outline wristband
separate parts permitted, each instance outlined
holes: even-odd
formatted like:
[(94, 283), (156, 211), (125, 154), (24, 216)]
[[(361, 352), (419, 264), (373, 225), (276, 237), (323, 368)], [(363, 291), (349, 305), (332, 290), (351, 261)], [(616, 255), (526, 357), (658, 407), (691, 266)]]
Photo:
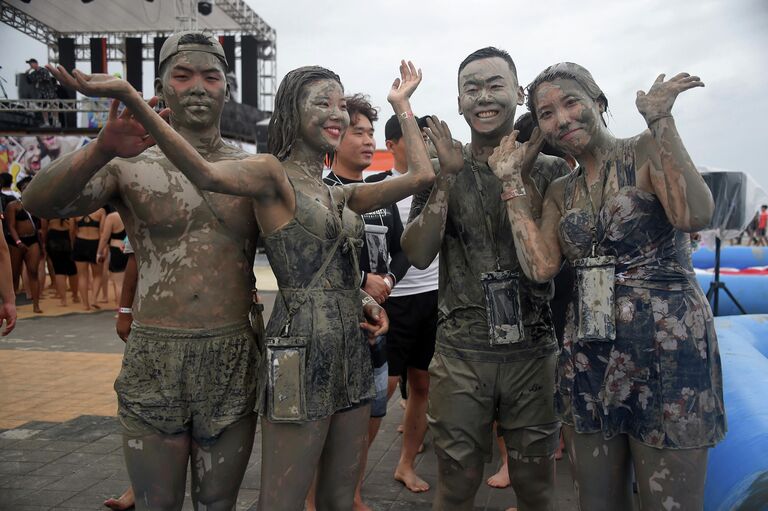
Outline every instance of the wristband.
[(519, 188), (512, 188), (504, 191), (499, 195), (503, 201), (507, 201), (511, 199), (527, 195), (524, 186)]
[(128, 307), (119, 307), (118, 309), (118, 313), (123, 314), (132, 314), (132, 308)]
[(362, 300), (362, 306), (364, 307), (372, 303), (376, 303), (376, 300), (369, 296), (365, 296)]
[(407, 120), (409, 118), (413, 118), (414, 116), (413, 112), (411, 111), (405, 111), (400, 114), (399, 115), (398, 117), (403, 120)]
[(659, 115), (655, 117), (654, 117), (647, 121), (647, 126), (649, 127), (654, 123), (664, 118), (673, 118), (672, 114), (662, 114), (664, 115)]
[(388, 275), (386, 275), (382, 277), (382, 279), (387, 287), (389, 292), (390, 291), (392, 290), (392, 284), (388, 278), (387, 279)]
[(23, 244), (23, 242), (19, 239), (20, 240), (16, 240), (15, 244), (17, 245), (15, 246), (19, 246)]

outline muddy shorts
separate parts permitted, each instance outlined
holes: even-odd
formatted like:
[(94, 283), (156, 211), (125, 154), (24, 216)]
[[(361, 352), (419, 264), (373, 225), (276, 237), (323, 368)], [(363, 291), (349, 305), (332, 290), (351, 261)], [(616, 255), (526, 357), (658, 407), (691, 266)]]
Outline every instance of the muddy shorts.
[(373, 376), (376, 396), (371, 400), (371, 411), (370, 416), (373, 418), (380, 418), (386, 416), (387, 406), (388, 369), (387, 362), (387, 337), (382, 335), (377, 337), (375, 344), (371, 348), (371, 359), (373, 367)]
[(498, 422), (497, 427), (504, 437), (507, 448), (515, 451), (521, 456), (552, 456), (558, 446), (560, 425), (554, 414), (553, 395), (556, 354), (534, 359), (501, 363), (467, 361), (436, 353), (429, 368), (430, 380), (428, 415), (429, 427), (433, 434), (436, 448), (465, 467), (491, 462), (493, 440), (492, 432), (493, 420)]
[(258, 382), (262, 357), (249, 324), (243, 323), (212, 329), (181, 329), (144, 326), (134, 322), (127, 342), (121, 371), (114, 386), (117, 393), (119, 418), (126, 432), (133, 435), (190, 433), (197, 442), (204, 443), (215, 440), (225, 428), (254, 413), (260, 388)]

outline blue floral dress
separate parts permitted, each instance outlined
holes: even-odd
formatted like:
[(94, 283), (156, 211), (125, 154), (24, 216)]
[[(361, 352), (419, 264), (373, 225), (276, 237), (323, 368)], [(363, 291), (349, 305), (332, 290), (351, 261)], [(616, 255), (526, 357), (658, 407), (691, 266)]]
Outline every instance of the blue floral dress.
[[(721, 365), (713, 319), (709, 305), (690, 271), (686, 270), (677, 237), (680, 233), (670, 224), (662, 205), (655, 195), (636, 187), (635, 138), (618, 142), (608, 177), (618, 183), (618, 193), (608, 196), (610, 188), (605, 188), (606, 197), (597, 216), (596, 232), (599, 254), (616, 256), (615, 303), (616, 341), (579, 341), (576, 336), (575, 302), (568, 307), (563, 348), (560, 355), (557, 378), (556, 409), (562, 421), (573, 426), (578, 433), (602, 432), (606, 439), (624, 433), (651, 447), (679, 449), (712, 446), (724, 437), (726, 425), (722, 391)], [(589, 256), (593, 240), (590, 211), (573, 207), (574, 194), (584, 187), (582, 169), (578, 168), (566, 178), (563, 215), (558, 232), (563, 253), (570, 261)]]

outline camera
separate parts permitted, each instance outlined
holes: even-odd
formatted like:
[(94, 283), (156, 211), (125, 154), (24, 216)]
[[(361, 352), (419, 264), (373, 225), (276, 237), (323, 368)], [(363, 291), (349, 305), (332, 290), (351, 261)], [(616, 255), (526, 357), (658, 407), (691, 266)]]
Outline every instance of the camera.
[(202, 0), (198, 1), (197, 8), (200, 14), (205, 16), (209, 15), (212, 11), (214, 3), (214, 0)]

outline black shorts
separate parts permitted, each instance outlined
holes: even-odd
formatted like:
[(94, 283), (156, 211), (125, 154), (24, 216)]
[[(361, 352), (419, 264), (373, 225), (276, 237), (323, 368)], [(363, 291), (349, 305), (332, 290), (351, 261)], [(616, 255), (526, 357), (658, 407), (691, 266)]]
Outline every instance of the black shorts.
[(71, 276), (77, 273), (76, 267), (72, 259), (72, 253), (69, 235), (68, 231), (61, 231), (49, 229), (47, 241), (46, 251), (52, 262), (55, 274)]
[(75, 238), (72, 254), (72, 260), (79, 262), (86, 262), (96, 264), (97, 262), (97, 255), (99, 240), (92, 240), (79, 238)]
[(109, 272), (114, 273), (120, 273), (124, 272), (128, 261), (128, 257), (119, 247), (109, 246), (110, 255), (109, 268)]
[(390, 327), (387, 336), (387, 356), (390, 376), (400, 376), (406, 372), (406, 368), (411, 367), (426, 371), (434, 355), (437, 324), (437, 314), (438, 290), (418, 294), (399, 297), (391, 297), (383, 304), (390, 319)]

